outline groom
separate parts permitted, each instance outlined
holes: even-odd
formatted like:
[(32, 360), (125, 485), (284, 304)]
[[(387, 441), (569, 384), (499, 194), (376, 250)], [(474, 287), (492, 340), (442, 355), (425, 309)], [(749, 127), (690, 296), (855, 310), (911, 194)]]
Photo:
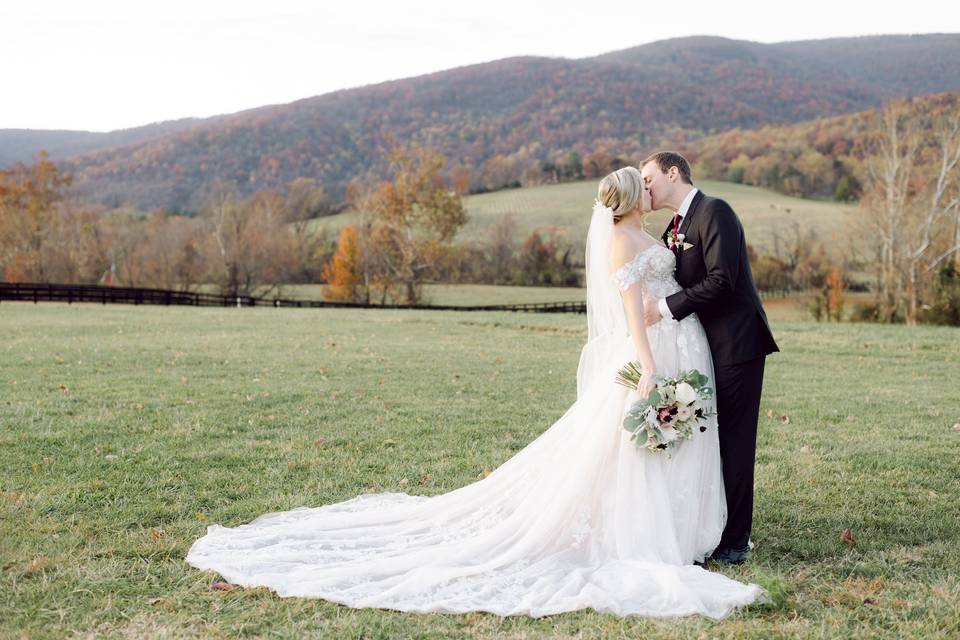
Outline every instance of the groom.
[(652, 155), (641, 164), (641, 174), (654, 210), (667, 207), (676, 214), (661, 237), (676, 256), (676, 280), (684, 289), (663, 299), (646, 301), (645, 319), (648, 326), (666, 317), (680, 320), (696, 312), (709, 341), (715, 369), (720, 451), (728, 512), (728, 518), (718, 546), (710, 558), (721, 563), (738, 564), (747, 559), (752, 522), (754, 471), (757, 428), (765, 355), (779, 350), (773, 337), (752, 276), (741, 222), (729, 204), (718, 198), (709, 197), (693, 186), (689, 162), (677, 152), (662, 151)]

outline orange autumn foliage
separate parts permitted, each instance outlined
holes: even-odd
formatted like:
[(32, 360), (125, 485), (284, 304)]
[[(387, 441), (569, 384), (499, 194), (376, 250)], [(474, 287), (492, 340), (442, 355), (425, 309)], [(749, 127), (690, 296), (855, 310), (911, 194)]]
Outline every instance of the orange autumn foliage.
[(352, 225), (347, 225), (342, 230), (340, 234), (336, 253), (328, 264), (323, 269), (322, 276), (327, 282), (323, 295), (326, 300), (335, 301), (363, 301), (364, 297), (362, 289), (362, 261), (359, 235), (357, 229)]

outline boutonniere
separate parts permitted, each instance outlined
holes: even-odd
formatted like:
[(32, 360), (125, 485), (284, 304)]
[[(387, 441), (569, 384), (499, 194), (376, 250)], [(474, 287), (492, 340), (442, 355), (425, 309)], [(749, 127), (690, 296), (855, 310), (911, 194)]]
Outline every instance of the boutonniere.
[(693, 245), (691, 243), (685, 242), (685, 234), (679, 233), (672, 229), (668, 232), (667, 242), (668, 248), (674, 251), (690, 249)]

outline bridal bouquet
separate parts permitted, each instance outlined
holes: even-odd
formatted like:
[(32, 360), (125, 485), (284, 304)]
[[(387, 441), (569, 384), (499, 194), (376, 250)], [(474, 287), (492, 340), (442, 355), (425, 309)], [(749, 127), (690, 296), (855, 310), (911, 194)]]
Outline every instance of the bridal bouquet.
[[(703, 402), (713, 397), (713, 390), (708, 384), (708, 377), (695, 369), (691, 369), (673, 378), (656, 378), (657, 385), (648, 395), (634, 403), (627, 412), (622, 426), (632, 434), (630, 439), (636, 441), (637, 446), (656, 452), (670, 452), (678, 442), (692, 437), (694, 426), (702, 432), (706, 430), (706, 418), (713, 416), (717, 412), (704, 408)], [(617, 372), (616, 382), (635, 391), (642, 372), (637, 363), (631, 361)]]

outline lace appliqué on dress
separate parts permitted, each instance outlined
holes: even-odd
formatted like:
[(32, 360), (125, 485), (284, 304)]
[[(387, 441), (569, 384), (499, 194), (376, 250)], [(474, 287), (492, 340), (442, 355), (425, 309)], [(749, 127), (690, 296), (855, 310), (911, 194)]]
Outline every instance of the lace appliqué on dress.
[(624, 291), (637, 282), (641, 282), (645, 294), (657, 297), (666, 297), (682, 289), (675, 279), (674, 272), (676, 263), (674, 253), (662, 245), (655, 244), (641, 251), (612, 274), (612, 278), (620, 291)]

